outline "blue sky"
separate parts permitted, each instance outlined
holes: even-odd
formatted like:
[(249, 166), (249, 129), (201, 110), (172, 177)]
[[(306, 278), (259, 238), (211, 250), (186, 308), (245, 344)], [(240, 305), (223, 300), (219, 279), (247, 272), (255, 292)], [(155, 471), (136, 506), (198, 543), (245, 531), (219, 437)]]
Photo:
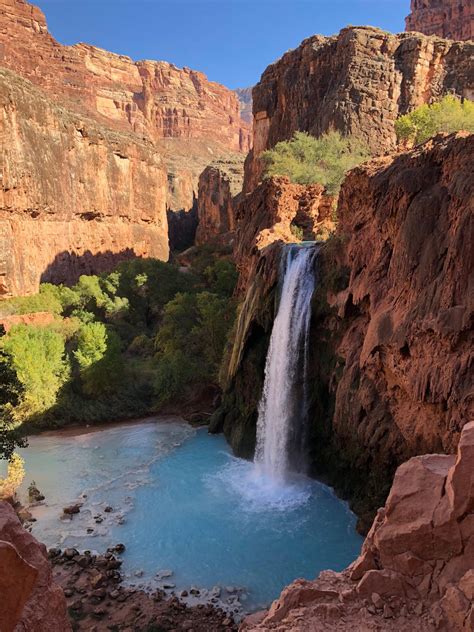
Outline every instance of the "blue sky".
[(396, 33), (404, 29), (404, 18), (409, 11), (410, 0), (32, 0), (45, 12), (50, 30), (54, 37), (64, 44), (73, 44), (81, 41), (138, 59), (156, 59), (169, 61), (181, 67), (186, 66), (205, 72), (209, 78), (233, 88), (250, 86), (257, 82), (266, 66), (280, 57), (286, 50), (296, 47), (304, 38), (316, 33), (331, 35), (347, 25), (373, 25)]

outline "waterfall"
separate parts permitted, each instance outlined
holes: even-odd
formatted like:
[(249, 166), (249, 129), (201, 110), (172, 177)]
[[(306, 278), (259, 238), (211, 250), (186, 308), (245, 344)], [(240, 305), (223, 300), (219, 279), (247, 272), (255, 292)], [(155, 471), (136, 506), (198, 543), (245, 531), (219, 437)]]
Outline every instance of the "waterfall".
[(285, 247), (280, 273), (282, 283), (280, 300), (277, 315), (274, 322), (266, 361), (264, 387), (259, 409), (257, 428), (257, 441), (255, 461), (258, 467), (263, 469), (264, 473), (276, 479), (284, 479), (290, 471), (304, 471), (306, 463), (305, 453), (307, 425), (307, 410), (306, 377), (308, 358), (308, 341), (311, 313), (311, 300), (315, 285), (314, 261), (318, 250), (314, 244), (293, 244)]

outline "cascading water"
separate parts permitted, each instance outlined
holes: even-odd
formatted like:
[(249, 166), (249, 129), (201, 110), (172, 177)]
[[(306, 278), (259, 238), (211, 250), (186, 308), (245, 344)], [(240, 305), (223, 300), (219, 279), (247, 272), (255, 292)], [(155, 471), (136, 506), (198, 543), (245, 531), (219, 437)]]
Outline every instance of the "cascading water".
[(311, 300), (315, 286), (314, 260), (318, 251), (316, 244), (287, 245), (280, 275), (283, 279), (278, 312), (273, 327), (266, 362), (263, 395), (260, 403), (257, 430), (257, 441), (255, 461), (258, 468), (273, 479), (284, 480), (290, 472), (303, 472), (306, 464), (305, 454), (307, 423), (306, 373), (308, 357), (308, 341), (311, 313)]

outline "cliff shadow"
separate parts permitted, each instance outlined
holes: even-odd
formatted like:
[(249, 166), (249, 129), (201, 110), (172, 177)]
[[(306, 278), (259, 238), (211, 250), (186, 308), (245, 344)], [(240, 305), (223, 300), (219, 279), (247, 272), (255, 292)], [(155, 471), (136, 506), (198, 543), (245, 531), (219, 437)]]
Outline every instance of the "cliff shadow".
[(133, 248), (127, 248), (117, 252), (113, 252), (109, 250), (102, 252), (94, 253), (87, 251), (80, 255), (66, 251), (58, 253), (42, 273), (40, 277), (40, 283), (47, 283), (73, 285), (78, 281), (81, 275), (90, 275), (110, 272), (116, 268), (119, 263), (130, 259), (143, 258), (136, 254)]

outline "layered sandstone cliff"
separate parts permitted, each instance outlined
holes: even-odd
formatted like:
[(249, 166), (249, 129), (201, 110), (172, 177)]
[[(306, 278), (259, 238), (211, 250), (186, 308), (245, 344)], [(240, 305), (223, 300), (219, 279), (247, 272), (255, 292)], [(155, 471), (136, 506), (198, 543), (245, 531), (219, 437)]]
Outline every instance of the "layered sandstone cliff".
[[(352, 171), (343, 185), (337, 212), (339, 220), (336, 232), (322, 248), (318, 264), (318, 288), (314, 298), (310, 351), (310, 381), (313, 473), (328, 477), (337, 490), (351, 499), (365, 526), (369, 526), (374, 510), (385, 500), (395, 468), (411, 456), (429, 452), (454, 452), (464, 423), (474, 416), (471, 390), (473, 302), (469, 284), (472, 265), (474, 179), (470, 166), (474, 160), (474, 136), (460, 135), (441, 139), (399, 156), (378, 159)], [(246, 294), (238, 325), (222, 406), (212, 421), (225, 432), (238, 455), (253, 456), (255, 429), (266, 351), (273, 318), (278, 259), (275, 247), (258, 249), (259, 235), (270, 233), (282, 242), (274, 199), (286, 198), (283, 194), (272, 195), (272, 182), (266, 181), (242, 202), (243, 221), (237, 238), (240, 270)]]
[(339, 130), (344, 134), (353, 134), (361, 138), (374, 155), (382, 155), (396, 149), (395, 122), (398, 116), (426, 102), (437, 99), (449, 91), (472, 99), (474, 95), (474, 76), (472, 72), (472, 57), (474, 53), (474, 43), (453, 42), (412, 33), (395, 35), (370, 27), (347, 27), (334, 37), (313, 36), (307, 39), (297, 48), (284, 54), (282, 58), (267, 68), (253, 91), (253, 147), (246, 164), (245, 191), (252, 192), (261, 177), (262, 165), (258, 157), (266, 149), (272, 148), (278, 141), (287, 140), (296, 130), (306, 131), (316, 136), (331, 129)]
[(72, 628), (67, 614), (66, 601), (62, 590), (53, 580), (53, 574), (51, 565), (47, 558), (46, 548), (22, 527), (12, 507), (7, 502), (0, 502), (0, 628), (2, 632), (20, 632), (24, 631), (39, 632), (71, 632)]
[(198, 188), (197, 209), (198, 224), (196, 234), (196, 244), (202, 244), (212, 241), (220, 240), (229, 243), (232, 239), (236, 227), (235, 206), (237, 202), (234, 198), (241, 192), (243, 180), (243, 157), (237, 157), (233, 160), (217, 161), (208, 166), (200, 176)]
[(298, 580), (285, 589), (267, 613), (249, 618), (240, 629), (249, 631), (271, 630), (285, 632), (329, 632), (340, 630), (395, 632), (453, 632), (470, 632), (474, 626), (474, 421), (464, 426), (458, 447), (457, 456), (427, 455), (413, 458), (398, 468), (385, 508), (380, 509), (358, 559), (342, 573), (325, 571), (314, 581)]
[(411, 13), (406, 19), (406, 30), (420, 32), (429, 35), (434, 35), (453, 40), (474, 40), (474, 6), (471, 0), (411, 0)]
[(82, 115), (78, 115), (54, 103), (40, 90), (24, 79), (5, 69), (0, 69), (0, 137), (2, 150), (0, 160), (0, 297), (37, 292), (39, 281), (74, 282), (79, 275), (110, 269), (122, 259), (137, 256), (151, 256), (166, 260), (168, 256), (168, 242), (166, 212), (167, 175), (163, 162), (150, 142), (123, 131), (113, 131)]

